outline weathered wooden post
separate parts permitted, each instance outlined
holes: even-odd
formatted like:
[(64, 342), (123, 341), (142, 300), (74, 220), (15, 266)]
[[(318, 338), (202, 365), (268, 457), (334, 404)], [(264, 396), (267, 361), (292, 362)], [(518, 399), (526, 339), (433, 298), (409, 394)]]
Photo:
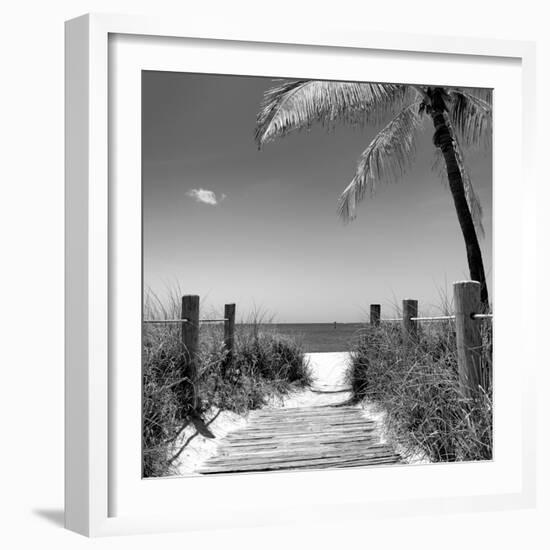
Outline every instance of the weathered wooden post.
[(195, 295), (186, 295), (182, 297), (181, 318), (187, 321), (182, 322), (182, 343), (184, 347), (185, 360), (185, 371), (182, 375), (188, 378), (189, 382), (192, 386), (193, 401), (195, 410), (198, 406), (198, 375), (197, 354), (199, 346), (199, 296)]
[(454, 298), (456, 329), (456, 337), (458, 361), (460, 392), (466, 397), (473, 397), (477, 392), (482, 380), (481, 371), (481, 334), (479, 322), (472, 317), (481, 311), (481, 302), (480, 298), (481, 286), (478, 281), (462, 281), (454, 283)]
[(418, 317), (418, 301), (411, 299), (407, 299), (402, 302), (403, 313), (402, 314), (402, 322), (403, 332), (406, 339), (413, 339), (417, 337), (418, 331), (418, 322), (412, 319)]
[(378, 326), (380, 324), (381, 312), (381, 308), (380, 304), (371, 304), (370, 307), (370, 324), (374, 326)]
[(235, 318), (236, 304), (225, 304), (224, 311), (224, 342), (225, 348), (227, 352), (227, 364), (231, 363), (233, 356), (234, 345), (235, 337)]

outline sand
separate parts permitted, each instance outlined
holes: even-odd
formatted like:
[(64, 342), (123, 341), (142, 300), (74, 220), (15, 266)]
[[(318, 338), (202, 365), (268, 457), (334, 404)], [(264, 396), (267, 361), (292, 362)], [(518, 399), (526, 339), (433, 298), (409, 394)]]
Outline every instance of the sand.
[(330, 352), (328, 353), (312, 353), (306, 354), (314, 379), (312, 389), (298, 391), (279, 399), (273, 399), (267, 406), (274, 407), (294, 407), (317, 406), (333, 404), (344, 402), (350, 399), (351, 395), (349, 387), (345, 380), (345, 376), (349, 359), (349, 352)]
[(216, 453), (219, 443), (226, 435), (232, 431), (245, 427), (247, 423), (247, 417), (228, 411), (222, 411), (212, 408), (204, 416), (204, 420), (208, 425), (208, 429), (215, 435), (214, 439), (206, 438), (196, 432), (193, 426), (188, 426), (182, 433), (178, 440), (177, 448), (186, 445), (177, 460), (174, 461), (173, 465), (177, 471), (176, 475), (196, 475), (195, 472), (198, 466)]
[[(329, 405), (343, 403), (349, 400), (351, 396), (350, 388), (345, 379), (345, 375), (349, 361), (349, 352), (333, 352), (329, 353), (310, 353), (306, 355), (313, 373), (314, 381), (311, 389), (297, 391), (282, 398), (272, 398), (266, 406), (271, 408), (288, 407), (303, 407)], [(199, 465), (215, 454), (222, 438), (232, 431), (243, 428), (248, 424), (247, 415), (241, 416), (227, 411), (221, 412), (212, 409), (205, 418), (207, 422), (215, 417), (213, 421), (209, 424), (209, 428), (216, 437), (215, 439), (207, 439), (200, 435), (195, 435), (195, 429), (189, 426), (182, 434), (180, 440), (182, 444), (190, 438), (191, 439), (175, 463), (179, 475), (193, 475)], [(366, 419), (375, 421), (379, 427), (378, 432), (381, 443), (385, 442), (387, 436), (383, 427), (384, 413), (368, 403), (358, 405)]]

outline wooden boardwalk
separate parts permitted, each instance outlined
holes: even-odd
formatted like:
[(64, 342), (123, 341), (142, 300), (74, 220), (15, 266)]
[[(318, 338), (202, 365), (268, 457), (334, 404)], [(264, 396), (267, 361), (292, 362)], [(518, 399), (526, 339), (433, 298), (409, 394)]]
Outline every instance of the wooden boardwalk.
[(400, 463), (401, 458), (390, 445), (379, 443), (378, 426), (375, 422), (366, 418), (358, 406), (332, 405), (262, 409), (251, 413), (249, 422), (246, 427), (228, 434), (221, 442), (217, 454), (205, 462), (197, 471), (201, 474), (220, 474), (282, 470), (362, 467)]

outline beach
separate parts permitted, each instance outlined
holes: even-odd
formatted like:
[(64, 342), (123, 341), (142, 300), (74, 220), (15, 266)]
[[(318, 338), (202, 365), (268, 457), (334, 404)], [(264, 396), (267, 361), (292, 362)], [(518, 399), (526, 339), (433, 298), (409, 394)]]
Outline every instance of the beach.
[[(306, 357), (313, 373), (314, 381), (311, 388), (291, 393), (281, 398), (271, 398), (266, 405), (260, 411), (271, 409), (321, 407), (330, 405), (347, 404), (352, 396), (345, 379), (345, 374), (349, 359), (349, 352), (328, 352), (326, 353), (307, 353)], [(231, 412), (225, 411), (211, 410), (205, 417), (206, 421), (212, 420), (208, 427), (216, 437), (212, 439), (207, 439), (194, 433), (194, 428), (188, 427), (181, 436), (182, 445), (187, 444), (175, 465), (180, 476), (194, 475), (204, 462), (215, 455), (223, 438), (232, 432), (245, 428), (257, 411), (251, 411), (246, 415), (241, 416)], [(372, 421), (376, 423), (379, 442), (383, 443), (386, 439), (383, 430), (383, 415), (373, 407), (366, 407), (358, 404), (354, 406), (360, 410), (366, 421)]]

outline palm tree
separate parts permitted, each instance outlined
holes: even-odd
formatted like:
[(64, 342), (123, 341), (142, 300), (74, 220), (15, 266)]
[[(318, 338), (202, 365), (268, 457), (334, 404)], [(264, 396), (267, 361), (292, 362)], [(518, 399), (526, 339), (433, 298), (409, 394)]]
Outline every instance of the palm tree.
[(372, 196), (378, 182), (394, 181), (402, 176), (413, 161), (416, 137), (426, 118), (431, 119), (434, 129), (433, 142), (440, 162), (444, 167), (465, 244), (471, 280), (480, 281), (482, 303), (488, 307), (488, 294), (481, 252), (476, 229), (483, 235), (481, 207), (465, 165), (461, 142), (469, 148), (489, 142), (492, 112), (490, 91), (413, 85), (298, 80), (286, 81), (266, 91), (257, 118), (255, 136), (259, 149), (267, 142), (298, 129), (308, 128), (318, 122), (331, 128), (337, 120), (352, 124), (377, 124), (390, 118), (359, 158), (355, 175), (340, 197), (338, 208), (340, 216), (347, 222), (355, 218), (357, 205), (369, 191)]

